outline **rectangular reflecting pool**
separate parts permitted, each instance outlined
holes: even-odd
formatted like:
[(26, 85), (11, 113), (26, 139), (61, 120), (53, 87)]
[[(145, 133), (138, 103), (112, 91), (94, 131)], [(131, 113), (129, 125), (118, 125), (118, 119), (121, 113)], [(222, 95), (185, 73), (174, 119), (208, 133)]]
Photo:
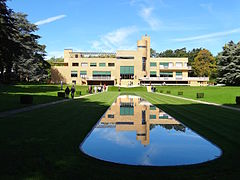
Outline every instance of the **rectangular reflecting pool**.
[(95, 158), (116, 163), (132, 165), (159, 166), (169, 166), (195, 164), (215, 159), (221, 155), (221, 150), (216, 146), (199, 135), (160, 109), (138, 96), (123, 95), (118, 97), (116, 100), (101, 118), (80, 146), (80, 150), (86, 154)]

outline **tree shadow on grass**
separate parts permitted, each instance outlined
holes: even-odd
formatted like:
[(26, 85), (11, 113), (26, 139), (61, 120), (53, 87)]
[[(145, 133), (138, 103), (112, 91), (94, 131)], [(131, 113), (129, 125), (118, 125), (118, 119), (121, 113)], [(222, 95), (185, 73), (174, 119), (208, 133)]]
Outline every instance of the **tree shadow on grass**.
[(6, 118), (0, 119), (0, 160), (0, 177), (5, 178), (11, 178), (15, 177), (19, 178), (38, 177), (45, 179), (144, 179), (155, 179), (159, 178), (176, 179), (201, 179), (205, 178), (212, 179), (224, 178), (222, 179), (236, 178), (239, 174), (239, 158), (238, 154), (239, 150), (239, 142), (240, 122), (236, 119), (240, 113), (224, 110), (218, 113), (219, 109), (211, 106), (198, 104), (183, 104), (179, 105), (159, 104), (154, 104), (191, 128), (223, 149), (223, 156), (217, 160), (206, 163), (189, 166), (165, 167), (147, 167), (122, 165), (106, 162), (92, 158), (84, 154), (79, 150), (79, 146), (86, 136), (110, 105), (107, 101), (111, 97), (106, 93), (104, 98), (100, 98), (104, 95), (98, 95), (87, 98), (72, 101), (40, 109)]
[(60, 86), (52, 85), (21, 85), (8, 85), (0, 84), (0, 93), (31, 93), (42, 93), (56, 91), (60, 91)]
[(17, 109), (29, 106), (40, 104), (42, 104), (59, 100), (64, 99), (62, 98), (57, 97), (57, 93), (56, 91), (56, 96), (42, 95), (32, 95), (33, 97), (33, 104), (21, 104), (20, 101), (20, 96), (23, 95), (27, 95), (25, 94), (4, 94), (0, 93), (0, 105), (1, 107), (0, 112), (2, 112)]

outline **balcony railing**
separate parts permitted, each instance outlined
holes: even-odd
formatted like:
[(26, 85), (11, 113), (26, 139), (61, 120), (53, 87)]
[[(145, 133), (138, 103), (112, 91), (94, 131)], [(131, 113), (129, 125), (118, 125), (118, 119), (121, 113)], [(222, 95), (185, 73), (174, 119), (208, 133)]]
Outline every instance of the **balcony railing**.
[(178, 76), (180, 77), (145, 77), (139, 79), (142, 81), (209, 81), (209, 78), (207, 77), (184, 77)]
[(190, 70), (193, 68), (190, 66), (177, 67), (175, 66), (160, 66), (160, 68), (158, 69), (162, 70), (166, 69), (164, 70), (173, 70), (171, 69), (178, 70)]

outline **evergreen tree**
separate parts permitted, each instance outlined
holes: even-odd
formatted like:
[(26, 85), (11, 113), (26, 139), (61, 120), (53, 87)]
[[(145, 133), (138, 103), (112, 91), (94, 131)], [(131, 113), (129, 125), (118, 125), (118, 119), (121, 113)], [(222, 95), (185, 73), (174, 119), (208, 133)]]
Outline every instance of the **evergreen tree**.
[(13, 69), (16, 76), (18, 80), (23, 81), (27, 80), (28, 81), (37, 81), (42, 80), (48, 77), (47, 69), (51, 67), (50, 66), (49, 63), (44, 60), (45, 52), (45, 46), (38, 44), (38, 38), (39, 40), (40, 36), (34, 34), (34, 32), (39, 29), (37, 27), (35, 24), (31, 24), (27, 19), (27, 15), (26, 14), (18, 13), (13, 13), (12, 16), (14, 17), (15, 21), (15, 25), (17, 28), (19, 34), (18, 39), (21, 43), (24, 48), (24, 51), (22, 51), (21, 55), (14, 63)]
[(6, 6), (6, 0), (0, 0), (0, 81), (10, 81), (13, 63), (21, 54), (21, 52), (24, 48), (18, 40), (17, 38), (18, 36), (18, 32), (16, 27), (15, 26), (15, 19), (11, 16), (13, 12), (13, 11)]
[(0, 0), (0, 82), (10, 82), (14, 79), (19, 81), (24, 80), (33, 81), (37, 81), (42, 80), (48, 77), (48, 69), (50, 68), (50, 64), (44, 60), (45, 52), (45, 46), (38, 44), (38, 39), (41, 37), (33, 33), (38, 29), (36, 25), (30, 23), (27, 19), (27, 15), (20, 13), (16, 13), (14, 12), (6, 6), (6, 0)]
[(217, 81), (218, 83), (222, 83), (228, 85), (240, 85), (240, 43), (239, 41), (236, 45), (233, 41), (231, 41), (223, 47), (223, 51), (219, 53), (217, 57), (218, 61), (217, 65), (218, 67), (218, 76)]

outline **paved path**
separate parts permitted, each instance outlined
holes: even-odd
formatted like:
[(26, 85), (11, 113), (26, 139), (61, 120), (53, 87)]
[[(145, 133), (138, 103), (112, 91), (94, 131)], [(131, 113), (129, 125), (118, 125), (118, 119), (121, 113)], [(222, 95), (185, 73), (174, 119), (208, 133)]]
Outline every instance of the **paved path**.
[(192, 99), (188, 98), (181, 97), (167, 94), (160, 93), (156, 93), (156, 94), (160, 94), (161, 95), (175, 98), (180, 99), (186, 100), (199, 103), (204, 104), (217, 106), (222, 108), (229, 109), (233, 110), (240, 111), (240, 108), (233, 107), (219, 104), (215, 103), (208, 102), (197, 100)]
[[(31, 111), (32, 110), (41, 108), (46, 107), (48, 106), (57, 104), (70, 101), (73, 99), (63, 99), (64, 100), (60, 100), (56, 101), (43, 104), (34, 105), (18, 109), (10, 110), (11, 111), (0, 112), (0, 118), (6, 117), (12, 115), (23, 112)], [(94, 94), (87, 94), (87, 95), (76, 97), (74, 99), (78, 99), (85, 98), (85, 97), (93, 95)]]

